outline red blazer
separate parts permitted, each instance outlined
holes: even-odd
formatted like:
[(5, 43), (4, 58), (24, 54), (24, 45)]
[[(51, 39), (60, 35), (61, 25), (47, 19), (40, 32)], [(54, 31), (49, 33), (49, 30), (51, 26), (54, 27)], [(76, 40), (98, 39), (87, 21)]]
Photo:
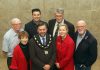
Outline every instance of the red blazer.
[(23, 53), (22, 50), (18, 44), (14, 49), (12, 61), (10, 67), (11, 70), (27, 70), (27, 62)]
[(74, 46), (75, 46), (74, 42), (68, 34), (64, 40), (61, 39), (61, 36), (58, 36), (56, 42), (56, 50), (57, 48), (56, 52), (57, 56), (56, 54), (56, 62), (58, 62), (60, 66), (60, 70), (74, 70), (74, 61), (73, 57), (74, 51)]

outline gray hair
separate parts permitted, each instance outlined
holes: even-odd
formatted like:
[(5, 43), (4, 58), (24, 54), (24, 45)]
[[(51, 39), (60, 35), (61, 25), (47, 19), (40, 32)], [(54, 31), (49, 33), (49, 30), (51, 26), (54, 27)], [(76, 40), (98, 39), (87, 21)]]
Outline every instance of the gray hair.
[(11, 24), (17, 24), (21, 23), (21, 20), (18, 18), (14, 18), (11, 20)]
[(65, 14), (64, 13), (64, 9), (63, 8), (59, 8), (57, 9), (56, 9), (55, 13)]

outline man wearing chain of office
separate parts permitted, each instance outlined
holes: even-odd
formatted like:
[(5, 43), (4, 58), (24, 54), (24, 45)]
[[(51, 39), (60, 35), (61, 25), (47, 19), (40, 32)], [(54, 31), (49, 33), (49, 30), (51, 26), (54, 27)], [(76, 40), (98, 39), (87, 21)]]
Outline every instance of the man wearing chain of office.
[(37, 35), (33, 35), (35, 36), (29, 41), (29, 45), (30, 57), (32, 61), (32, 70), (52, 70), (53, 64), (54, 66), (55, 58), (55, 52), (56, 54), (55, 50), (56, 50), (54, 45), (53, 47), (51, 35), (47, 34), (47, 23), (43, 22), (39, 22), (39, 24), (37, 26), (37, 30), (38, 34)]

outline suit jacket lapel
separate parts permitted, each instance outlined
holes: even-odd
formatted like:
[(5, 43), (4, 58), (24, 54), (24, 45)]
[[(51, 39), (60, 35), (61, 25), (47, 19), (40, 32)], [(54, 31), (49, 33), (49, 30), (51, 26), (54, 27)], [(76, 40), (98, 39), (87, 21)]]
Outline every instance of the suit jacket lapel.
[(55, 19), (53, 24), (52, 22), (52, 28), (51, 26), (52, 32), (52, 36), (53, 34), (54, 29), (56, 22), (56, 21)]
[[(76, 50), (80, 47), (80, 46), (88, 37), (88, 32), (86, 30), (86, 33), (84, 37), (79, 44)], [(76, 39), (77, 41), (77, 38)]]
[(46, 43), (47, 45), (49, 41), (49, 37), (50, 38), (48, 34), (46, 34)]
[(78, 32), (75, 33), (75, 37), (74, 40), (76, 44), (78, 33)]
[(37, 40), (40, 41), (38, 42), (42, 44), (40, 39), (39, 35), (35, 35), (37, 36)]
[[(46, 45), (49, 41), (49, 36), (50, 35), (46, 34)], [(40, 41), (38, 42), (42, 44), (40, 39), (39, 35), (37, 35), (37, 40)]]
[(82, 43), (82, 41), (83, 43), (85, 39), (84, 40), (84, 37), (78, 45), (77, 50), (79, 48)]

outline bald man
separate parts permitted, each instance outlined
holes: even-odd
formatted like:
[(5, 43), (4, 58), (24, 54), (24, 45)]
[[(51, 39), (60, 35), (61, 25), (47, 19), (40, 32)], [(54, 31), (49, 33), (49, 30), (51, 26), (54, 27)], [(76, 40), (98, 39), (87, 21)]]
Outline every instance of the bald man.
[(75, 64), (75, 70), (91, 70), (91, 68), (92, 64), (96, 61), (97, 57), (97, 41), (94, 37), (87, 29), (87, 25), (85, 21), (84, 20), (80, 20), (78, 21), (76, 26), (77, 30), (75, 34), (75, 39), (76, 47), (74, 56)]
[(19, 31), (22, 31), (24, 29), (21, 29), (21, 20), (17, 18), (13, 18), (11, 21), (11, 27), (5, 34), (3, 38), (3, 47), (2, 48), (3, 54), (7, 56), (7, 63), (9, 69), (9, 67), (11, 62), (12, 56), (13, 58), (12, 52), (13, 54), (13, 50), (15, 47), (19, 42), (18, 35)]

